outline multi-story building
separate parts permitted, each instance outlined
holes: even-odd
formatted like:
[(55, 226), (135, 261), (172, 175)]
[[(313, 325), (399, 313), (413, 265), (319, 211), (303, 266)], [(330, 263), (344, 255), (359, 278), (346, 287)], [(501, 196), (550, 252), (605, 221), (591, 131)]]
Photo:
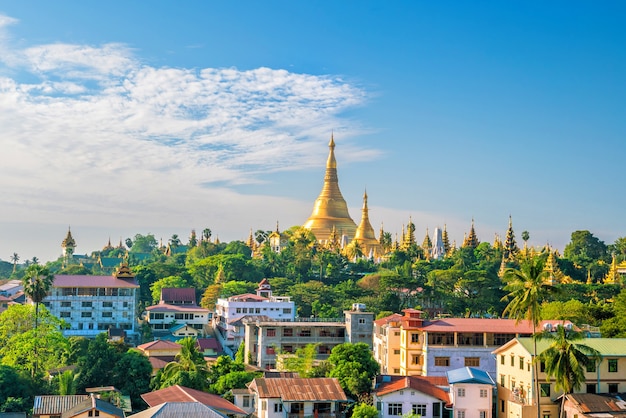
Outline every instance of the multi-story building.
[(196, 301), (195, 289), (191, 288), (165, 288), (161, 290), (161, 297), (158, 304), (146, 308), (147, 313), (146, 318), (148, 324), (155, 334), (167, 332), (173, 327), (177, 327), (183, 325), (193, 328), (204, 334), (210, 321), (211, 312), (207, 309), (197, 306)]
[(355, 343), (362, 342), (372, 346), (372, 339), (373, 313), (364, 311), (364, 306), (356, 303), (352, 310), (344, 312), (344, 320), (310, 318), (299, 320), (274, 320), (267, 318), (248, 318), (244, 320), (245, 331), (244, 336), (244, 358), (247, 363), (269, 370), (277, 368), (277, 358), (279, 354), (289, 354), (309, 344), (318, 344), (316, 348), (316, 359), (322, 360), (328, 357), (335, 346), (346, 342)]
[(447, 379), (450, 386), (450, 399), (453, 405), (453, 409), (454, 417), (473, 418), (492, 418), (493, 398), (495, 383), (489, 374), (482, 370), (470, 367), (464, 367), (464, 368), (452, 370), (447, 372)]
[(263, 279), (259, 284), (256, 294), (245, 294), (233, 296), (226, 299), (221, 298), (217, 300), (216, 309), (213, 325), (223, 345), (235, 351), (244, 338), (244, 325), (241, 319), (248, 318), (259, 318), (282, 321), (295, 319), (295, 304), (287, 297), (273, 296), (268, 279)]
[(446, 389), (447, 381), (445, 377), (409, 376), (388, 375), (384, 374), (376, 376), (372, 393), (374, 404), (379, 412), (379, 418), (392, 418), (412, 414), (424, 417), (441, 418), (450, 417), (448, 412), (451, 408), (450, 395)]
[(400, 375), (400, 344), (401, 326), (403, 315), (397, 313), (374, 321), (373, 346), (374, 357), (381, 366), (381, 374), (386, 375)]
[[(545, 418), (558, 418), (561, 392), (556, 392), (554, 379), (547, 380), (541, 365), (534, 361), (535, 356), (533, 338), (516, 338), (494, 351), (497, 360), (497, 364), (498, 412), (499, 416), (508, 417), (530, 418), (536, 416), (536, 403), (539, 399), (541, 416)], [(618, 338), (588, 338), (579, 342), (600, 352), (602, 359), (595, 367), (585, 370), (586, 383), (575, 393), (623, 393), (626, 389), (624, 374), (626, 370), (626, 339)], [(543, 352), (550, 344), (549, 340), (544, 339), (537, 342), (537, 354)], [(540, 396), (535, 396), (534, 382), (535, 368), (539, 364), (538, 376)], [(551, 328), (547, 326), (543, 329), (554, 329), (554, 324)]]
[(54, 275), (54, 281), (48, 294), (43, 302), (52, 314), (62, 319), (68, 324), (68, 328), (61, 330), (65, 336), (77, 336), (92, 337), (111, 328), (125, 329), (127, 337), (136, 337), (136, 312), (137, 290), (139, 286), (127, 265), (122, 265), (116, 273), (110, 276), (70, 275)]
[[(447, 371), (464, 367), (472, 367), (479, 368), (489, 373), (493, 378), (496, 374), (496, 366), (492, 351), (498, 347), (517, 337), (531, 336), (533, 332), (532, 324), (526, 320), (518, 322), (512, 319), (464, 318), (448, 318), (429, 321), (422, 318), (423, 312), (415, 309), (405, 309), (403, 318), (399, 318), (395, 315), (378, 320), (375, 330), (374, 341), (381, 345), (375, 347), (377, 359), (389, 369), (390, 365), (394, 374), (407, 375), (444, 376)], [(393, 362), (397, 358), (390, 357), (389, 353), (396, 355), (399, 349), (399, 367)], [(564, 320), (563, 324), (572, 324)], [(399, 331), (399, 343), (396, 337)]]

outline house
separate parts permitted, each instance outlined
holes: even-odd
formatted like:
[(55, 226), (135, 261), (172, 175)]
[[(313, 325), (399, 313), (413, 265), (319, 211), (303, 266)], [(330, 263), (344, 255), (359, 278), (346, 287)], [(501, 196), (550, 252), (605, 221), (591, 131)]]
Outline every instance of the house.
[(626, 396), (623, 394), (603, 395), (587, 393), (578, 393), (574, 394), (569, 394), (565, 395), (564, 410), (567, 417), (578, 417), (583, 418), (585, 417), (622, 418), (626, 417)]
[(132, 273), (127, 265), (122, 265), (113, 275), (107, 276), (77, 275), (55, 275), (51, 288), (43, 303), (53, 315), (67, 322), (69, 328), (61, 330), (65, 336), (76, 336), (93, 337), (112, 328), (124, 329), (129, 337), (137, 337), (138, 333), (135, 327), (136, 292), (139, 287)]
[(123, 411), (109, 403), (92, 395), (45, 395), (45, 396), (35, 396), (32, 418), (60, 418), (89, 417), (116, 418), (122, 418), (125, 416)]
[[(431, 320), (423, 319), (423, 312), (415, 309), (405, 309), (403, 317), (390, 316), (377, 321), (380, 325), (375, 328), (374, 340), (380, 345), (376, 347), (378, 361), (387, 361), (387, 369), (391, 363), (393, 374), (408, 375), (444, 376), (447, 371), (467, 367), (474, 367), (487, 371), (493, 378), (496, 374), (496, 366), (492, 351), (516, 337), (533, 335), (533, 327), (530, 322), (511, 319), (473, 318), (446, 318)], [(389, 353), (396, 355), (399, 349), (399, 367), (395, 367), (394, 358), (389, 364)], [(561, 323), (570, 326), (570, 321), (551, 321)], [(389, 333), (393, 333), (393, 339), (389, 338)], [(396, 332), (400, 333), (398, 342)], [(385, 325), (383, 319), (389, 320)]]
[(211, 312), (207, 309), (200, 307), (196, 304), (195, 288), (165, 288), (161, 290), (161, 295), (159, 303), (146, 308), (147, 316), (147, 322), (155, 335), (160, 333), (169, 334), (172, 327), (178, 327), (181, 325), (197, 330), (192, 332), (193, 336), (204, 335), (205, 329), (208, 325), (212, 316)]
[(448, 380), (444, 377), (407, 376), (387, 375), (380, 375), (375, 378), (372, 394), (374, 404), (379, 412), (379, 418), (391, 418), (408, 414), (418, 414), (424, 417), (435, 418), (448, 418), (450, 406), (451, 408), (449, 395), (446, 389)]
[(200, 334), (199, 330), (185, 323), (181, 324), (178, 324), (171, 327), (169, 331), (170, 331), (172, 336), (176, 340), (188, 337), (198, 338)]
[(182, 386), (176, 385), (141, 395), (141, 397), (151, 408), (166, 403), (200, 403), (223, 415), (245, 416), (247, 413), (229, 401), (217, 395), (211, 394), (194, 389), (189, 388)]
[(205, 358), (207, 357), (216, 358), (223, 354), (222, 348), (219, 342), (216, 338), (211, 337), (211, 338), (197, 338), (197, 349)]
[(15, 280), (10, 280), (0, 286), (0, 296), (4, 296), (9, 297), (14, 295), (19, 292), (23, 291), (22, 281), (14, 279)]
[(317, 418), (327, 418), (340, 416), (343, 406), (348, 400), (337, 379), (333, 378), (256, 378), (248, 386), (249, 392), (253, 396), (255, 408), (255, 416), (259, 418), (284, 418), (286, 413), (288, 417), (297, 416), (313, 416)]
[[(556, 391), (554, 378), (547, 382), (546, 376), (540, 364), (538, 372), (538, 380), (540, 384), (540, 396), (536, 396), (533, 383), (534, 379), (534, 370), (537, 364), (534, 360), (535, 356), (533, 338), (516, 338), (494, 351), (497, 361), (497, 405), (499, 416), (518, 416), (522, 418), (528, 418), (536, 416), (535, 401), (539, 398), (541, 406), (541, 413), (544, 418), (558, 418), (561, 393)], [(602, 358), (599, 364), (595, 367), (588, 369), (585, 374), (586, 382), (576, 393), (620, 393), (626, 388), (623, 377), (626, 370), (626, 339), (620, 338), (587, 338), (580, 342), (600, 352)], [(549, 341), (544, 339), (537, 342), (537, 354), (542, 352), (549, 347)], [(550, 330), (556, 327), (547, 327), (543, 329)]]
[(493, 396), (495, 383), (489, 374), (482, 370), (468, 367), (452, 370), (447, 372), (447, 379), (450, 386), (450, 400), (453, 405), (454, 416), (466, 418), (492, 418)]
[(361, 306), (355, 306), (352, 311), (344, 311), (344, 320), (309, 318), (291, 321), (284, 320), (280, 321), (262, 317), (246, 318), (242, 321), (245, 329), (244, 336), (244, 361), (249, 364), (269, 370), (276, 369), (279, 358), (279, 355), (295, 353), (297, 349), (302, 348), (309, 344), (317, 344), (316, 351), (318, 360), (324, 360), (328, 357), (335, 346), (348, 342), (352, 343), (365, 342), (372, 346), (373, 313), (363, 311)]
[(8, 297), (0, 295), (0, 313), (1, 313), (8, 309), (9, 305), (14, 304), (14, 302)]
[(155, 375), (157, 371), (165, 367), (167, 363), (174, 361), (176, 356), (180, 353), (182, 346), (174, 342), (163, 340), (155, 340), (138, 346), (137, 349), (147, 356), (153, 368), (153, 375)]
[(216, 334), (221, 341), (222, 345), (231, 350), (235, 351), (244, 340), (244, 326), (242, 320), (245, 316), (253, 319), (260, 317), (280, 321), (288, 320), (293, 321), (295, 317), (295, 304), (287, 297), (278, 297), (272, 295), (271, 285), (267, 279), (263, 279), (259, 284), (256, 294), (243, 294), (230, 297), (226, 299), (220, 297), (216, 303), (216, 310), (213, 324)]
[(141, 412), (129, 416), (128, 418), (179, 418), (183, 417), (204, 418), (227, 418), (226, 415), (222, 414), (199, 402), (167, 402), (149, 408)]

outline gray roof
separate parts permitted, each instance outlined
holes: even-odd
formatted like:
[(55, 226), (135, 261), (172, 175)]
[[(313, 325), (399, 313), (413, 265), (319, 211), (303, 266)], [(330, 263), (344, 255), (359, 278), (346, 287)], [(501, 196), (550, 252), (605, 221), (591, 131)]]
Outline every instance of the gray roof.
[(67, 418), (73, 417), (87, 411), (94, 410), (102, 411), (109, 415), (117, 417), (123, 418), (125, 415), (122, 409), (116, 407), (110, 403), (95, 397), (92, 395), (87, 397), (87, 398), (70, 409), (62, 413), (61, 417), (64, 418), (69, 417)]
[(495, 383), (488, 373), (482, 370), (476, 368), (468, 367), (465, 367), (457, 369), (451, 370), (446, 372), (449, 384), (462, 383), (471, 383), (486, 384), (495, 386)]
[(34, 400), (33, 415), (60, 415), (64, 412), (72, 408), (81, 402), (89, 398), (89, 395), (46, 395), (42, 396), (36, 396)]
[(127, 418), (189, 418), (226, 418), (226, 416), (199, 402), (166, 402), (130, 416)]

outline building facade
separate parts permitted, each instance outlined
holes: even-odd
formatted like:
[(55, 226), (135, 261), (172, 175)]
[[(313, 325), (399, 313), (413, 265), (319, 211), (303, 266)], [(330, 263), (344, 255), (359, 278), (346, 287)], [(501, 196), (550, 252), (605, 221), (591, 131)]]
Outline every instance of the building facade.
[(211, 312), (207, 309), (197, 306), (196, 302), (195, 289), (191, 288), (164, 288), (161, 292), (161, 297), (159, 303), (146, 308), (146, 321), (155, 334), (171, 332), (172, 328), (178, 329), (181, 325), (193, 328), (198, 331), (194, 335), (200, 334), (204, 335), (210, 322)]
[(43, 302), (50, 312), (67, 323), (68, 327), (62, 331), (65, 336), (76, 336), (93, 337), (112, 328), (123, 329), (129, 337), (136, 337), (136, 309), (138, 285), (128, 266), (123, 265), (116, 273), (110, 276), (70, 275), (55, 275), (54, 281), (48, 294)]

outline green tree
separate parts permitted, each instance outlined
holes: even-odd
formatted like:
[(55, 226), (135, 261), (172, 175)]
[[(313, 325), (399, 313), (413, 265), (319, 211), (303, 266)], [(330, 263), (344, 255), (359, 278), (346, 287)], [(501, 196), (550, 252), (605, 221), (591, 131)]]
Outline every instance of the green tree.
[(283, 368), (287, 371), (297, 372), (299, 376), (305, 378), (312, 377), (314, 369), (315, 362), (317, 355), (317, 348), (321, 343), (316, 343), (314, 344), (308, 344), (303, 347), (297, 349), (295, 354), (281, 353)]
[(32, 407), (35, 392), (33, 382), (24, 377), (15, 369), (6, 365), (0, 365), (0, 412), (22, 412)]
[(345, 343), (335, 346), (332, 350), (327, 362), (333, 367), (327, 377), (333, 377), (338, 379), (341, 386), (348, 395), (354, 398), (358, 398), (369, 392), (372, 380), (380, 371), (380, 366), (374, 358), (372, 352), (367, 344), (363, 343)]
[(89, 341), (88, 347), (85, 355), (78, 358), (76, 370), (78, 374), (77, 382), (77, 392), (84, 393), (85, 388), (90, 387), (108, 386), (115, 382), (114, 365), (118, 362), (121, 357), (121, 353), (112, 345), (107, 342), (107, 335), (104, 333), (99, 333), (95, 339)]
[[(566, 394), (570, 394), (575, 390), (579, 389), (586, 380), (585, 373), (588, 367), (595, 366), (600, 362), (601, 356), (598, 351), (580, 342), (584, 339), (582, 333), (572, 330), (567, 330), (564, 326), (558, 325), (555, 332), (544, 331), (544, 332), (536, 335), (536, 340), (548, 340), (550, 344), (539, 356), (539, 360), (545, 364), (545, 372), (547, 381), (554, 376), (556, 390), (561, 390)], [(565, 396), (562, 396), (561, 417), (565, 415), (564, 404)]]
[[(538, 257), (534, 257), (522, 263), (520, 269), (510, 268), (506, 269), (502, 278), (505, 282), (504, 290), (508, 293), (501, 300), (509, 302), (503, 312), (503, 316), (507, 316), (514, 319), (518, 322), (525, 319), (532, 323), (534, 335), (542, 318), (541, 311), (541, 305), (547, 296), (552, 287), (547, 281), (548, 273), (544, 268), (544, 261)], [(537, 417), (541, 418), (540, 410), (539, 383), (537, 377), (537, 368), (535, 367), (535, 380), (534, 396), (537, 400)], [(537, 353), (537, 347), (536, 340), (534, 340), (533, 358)]]
[(352, 418), (378, 418), (379, 414), (375, 406), (370, 405), (366, 403), (359, 403), (354, 406), (352, 414)]
[(13, 273), (15, 273), (16, 272), (17, 264), (20, 259), (20, 256), (17, 254), (19, 253), (14, 252), (11, 256), (10, 258), (12, 263), (13, 263)]
[(57, 374), (57, 378), (59, 387), (59, 395), (76, 395), (76, 376), (73, 370), (66, 370), (58, 375)]
[(22, 280), (22, 283), (25, 295), (35, 303), (35, 329), (37, 328), (38, 322), (38, 318), (39, 306), (45, 297), (51, 286), (54, 280), (54, 276), (52, 275), (47, 267), (37, 264), (33, 264), (26, 269), (26, 273)]
[[(136, 234), (133, 240), (131, 241), (130, 252), (143, 253), (150, 253), (158, 247), (158, 243), (154, 235), (149, 233), (148, 235)], [(128, 239), (127, 244), (128, 246)]]
[(120, 390), (123, 394), (130, 396), (133, 410), (141, 409), (145, 404), (141, 397), (141, 395), (150, 391), (150, 383), (152, 371), (152, 367), (147, 357), (135, 349), (130, 349), (124, 353), (116, 363), (113, 371), (115, 387)]
[(238, 371), (234, 371), (219, 377), (215, 383), (211, 384), (209, 390), (213, 393), (222, 396), (233, 389), (245, 389), (250, 382), (256, 377), (261, 377), (263, 373), (259, 372)]
[(176, 357), (175, 361), (168, 363), (163, 369), (161, 374), (156, 376), (152, 383), (152, 387), (160, 389), (175, 385), (179, 385), (189, 387), (193, 389), (204, 390), (208, 387), (209, 370), (205, 361), (201, 353), (199, 353), (196, 347), (196, 339), (192, 337), (186, 337), (177, 342), (182, 346), (181, 351)]

